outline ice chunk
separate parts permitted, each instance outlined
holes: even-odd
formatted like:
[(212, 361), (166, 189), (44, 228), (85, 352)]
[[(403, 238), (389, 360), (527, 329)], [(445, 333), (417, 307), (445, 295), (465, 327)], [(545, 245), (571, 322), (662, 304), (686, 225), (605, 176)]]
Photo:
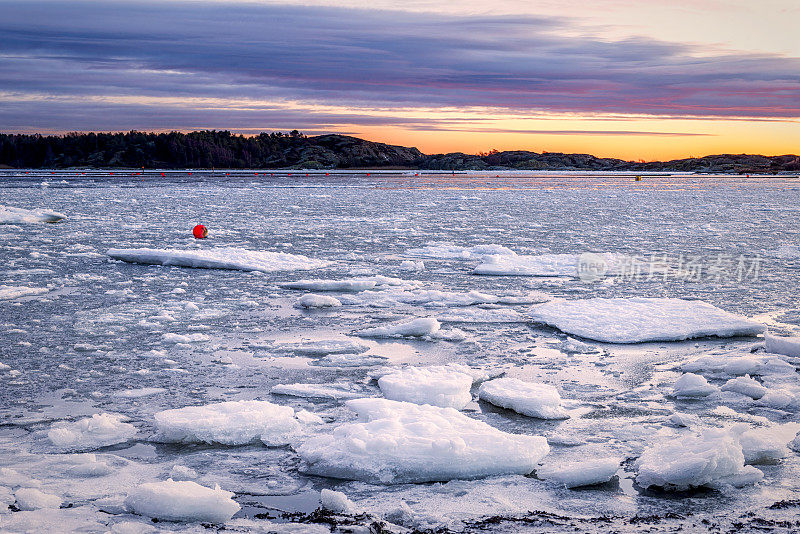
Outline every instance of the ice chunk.
[(335, 513), (352, 515), (358, 513), (358, 511), (355, 505), (344, 493), (327, 489), (322, 489), (320, 497), (322, 509)]
[(678, 412), (672, 414), (667, 418), (666, 423), (671, 426), (678, 427), (687, 427), (696, 426), (701, 423), (700, 418), (696, 415), (692, 414), (676, 413)]
[(363, 392), (354, 390), (351, 384), (323, 384), (301, 383), (293, 384), (281, 384), (273, 386), (270, 391), (273, 395), (283, 395), (308, 398), (335, 399), (351, 399), (363, 396)]
[(377, 381), (382, 393), (387, 399), (444, 407), (462, 408), (472, 400), (470, 389), (473, 383), (473, 376), (462, 369), (462, 365), (450, 365), (419, 367), (410, 367), (384, 375)]
[(722, 387), (722, 391), (730, 391), (748, 396), (754, 399), (759, 399), (767, 393), (768, 389), (752, 378), (748, 375), (732, 379), (727, 381)]
[(425, 270), (424, 262), (420, 261), (405, 260), (400, 263), (399, 269), (405, 271), (413, 271), (417, 272)]
[(780, 410), (786, 409), (795, 403), (796, 399), (795, 395), (788, 391), (781, 389), (774, 390), (770, 390), (760, 398), (757, 402), (758, 405)]
[(375, 289), (381, 289), (393, 286), (401, 286), (407, 283), (403, 279), (377, 275), (372, 277), (337, 280), (316, 279), (308, 280), (301, 280), (279, 284), (280, 287), (291, 289), (311, 291), (325, 291), (349, 293), (355, 293)]
[(705, 377), (691, 373), (685, 373), (675, 381), (672, 394), (676, 397), (695, 398), (706, 397), (720, 390), (716, 386), (709, 384)]
[(75, 465), (71, 466), (67, 471), (70, 475), (78, 477), (97, 477), (109, 475), (115, 470), (106, 463), (97, 459), (96, 454), (89, 454), (80, 454), (75, 456)]
[(157, 387), (145, 387), (139, 388), (122, 390), (115, 392), (113, 396), (121, 398), (127, 398), (132, 399), (155, 395), (163, 393), (167, 390), (166, 389)]
[(346, 339), (348, 340), (329, 340), (307, 341), (292, 343), (284, 343), (275, 346), (274, 350), (277, 352), (291, 352), (298, 355), (311, 357), (328, 355), (333, 354), (359, 354), (369, 350), (369, 346), (365, 345), (354, 340)]
[(0, 300), (9, 300), (24, 297), (43, 294), (49, 292), (48, 288), (22, 286), (0, 285)]
[(119, 416), (106, 413), (102, 413), (70, 423), (55, 423), (48, 432), (48, 438), (57, 447), (67, 450), (83, 450), (99, 448), (126, 442), (136, 435), (137, 429), (131, 424), (123, 422)]
[(143, 484), (129, 493), (125, 501), (125, 506), (133, 513), (163, 520), (173, 521), (204, 522), (219, 524), (230, 520), (233, 515), (240, 510), (240, 506), (232, 499), (234, 493), (222, 490), (217, 486), (213, 489), (205, 487), (191, 481), (174, 481), (168, 478), (166, 481)]
[(0, 205), (0, 224), (23, 224), (46, 223), (55, 223), (67, 218), (63, 214), (53, 211), (38, 209), (31, 210), (3, 205)]
[(16, 491), (14, 495), (16, 500), (16, 506), (22, 511), (29, 511), (41, 509), (49, 509), (58, 508), (62, 505), (62, 500), (59, 496), (45, 493), (35, 488), (21, 488)]
[(600, 352), (600, 350), (597, 346), (582, 342), (576, 339), (569, 337), (560, 343), (560, 349), (564, 352), (570, 354), (590, 354)]
[(754, 321), (731, 314), (703, 301), (668, 298), (594, 298), (577, 300), (556, 300), (533, 307), (530, 315), (533, 321), (549, 325), (567, 333), (594, 340), (613, 343), (633, 343), (651, 341), (671, 341), (710, 336), (727, 337), (741, 335), (754, 335), (763, 331), (765, 326)]
[(700, 435), (676, 438), (652, 446), (644, 451), (635, 464), (637, 470), (636, 483), (645, 488), (656, 486), (672, 490), (684, 490), (695, 487), (706, 486), (716, 487), (726, 484), (740, 486), (753, 483), (764, 477), (762, 472), (751, 466), (745, 466), (745, 458), (739, 441), (724, 430), (710, 429)]
[(343, 304), (337, 299), (329, 296), (310, 294), (311, 293), (301, 296), (296, 302), (295, 307), (308, 309), (311, 308), (324, 308), (339, 307)]
[(589, 460), (576, 462), (569, 462), (553, 467), (546, 467), (537, 471), (537, 475), (546, 480), (552, 480), (562, 484), (568, 488), (572, 488), (600, 484), (608, 482), (614, 477), (620, 466), (620, 460), (616, 458), (597, 458)]
[(778, 337), (765, 332), (765, 351), (769, 353), (781, 354), (796, 358), (800, 358), (800, 337)]
[(458, 246), (448, 242), (430, 242), (419, 248), (407, 249), (406, 254), (410, 256), (414, 256), (441, 259), (461, 259), (465, 260), (476, 259), (480, 259), (489, 255), (517, 256), (515, 252), (508, 248), (500, 245), (491, 244), (477, 245), (469, 247)]
[(509, 409), (526, 416), (544, 419), (565, 419), (570, 417), (561, 404), (561, 399), (557, 389), (551, 385), (531, 382), (525, 382), (515, 378), (499, 378), (483, 383), (479, 388), (478, 397), (482, 400), (503, 408)]
[[(579, 265), (582, 256), (577, 254), (512, 255), (490, 255), (483, 258), (483, 262), (474, 268), (473, 274), (480, 275), (507, 276), (570, 276), (577, 277), (579, 273)], [(618, 272), (618, 265), (622, 260), (621, 255), (608, 254), (593, 254), (597, 259), (605, 262), (608, 267), (608, 273)]]
[(0, 514), (4, 514), (9, 512), (10, 506), (14, 504), (16, 499), (10, 489), (4, 486), (0, 486)]
[(306, 463), (308, 472), (323, 476), (383, 483), (408, 483), (450, 480), (460, 478), (469, 479), (504, 474), (529, 474), (549, 451), (546, 439), (540, 436), (508, 434), (452, 409), (381, 399), (357, 399), (346, 402), (348, 406), (359, 414), (360, 422), (341, 425), (332, 434), (313, 437), (298, 447), (297, 452)]
[(206, 334), (198, 333), (183, 335), (172, 333), (164, 333), (163, 338), (164, 342), (177, 344), (180, 343), (186, 344), (190, 343), (208, 341), (210, 338)]
[(217, 248), (188, 250), (140, 248), (141, 249), (109, 249), (106, 254), (112, 258), (131, 263), (137, 263), (153, 265), (178, 266), (200, 268), (271, 272), (293, 270), (304, 270), (320, 268), (328, 266), (332, 262), (310, 258), (305, 256), (279, 252), (263, 251), (254, 251), (238, 248)]
[(250, 400), (252, 401), (231, 401), (162, 411), (155, 414), (155, 420), (158, 433), (154, 439), (163, 442), (203, 443), (229, 445), (242, 445), (261, 441), (275, 446), (287, 444), (300, 427), (294, 416), (294, 411), (291, 407), (281, 406), (265, 401)]
[(756, 464), (771, 463), (787, 456), (789, 452), (784, 443), (767, 434), (764, 430), (758, 429), (749, 429), (748, 425), (744, 424), (740, 424), (734, 426), (731, 430), (732, 435), (736, 437), (741, 445), (746, 464)]
[(170, 471), (170, 478), (179, 481), (192, 480), (196, 479), (198, 475), (195, 470), (185, 466), (181, 465), (174, 465)]
[(793, 451), (797, 453), (800, 453), (800, 432), (798, 432), (793, 439), (789, 442), (788, 447)]
[(359, 331), (356, 334), (363, 337), (382, 338), (405, 337), (419, 337), (428, 336), (437, 332), (440, 330), (440, 322), (434, 318), (417, 318), (410, 321), (391, 324), (386, 326), (367, 329)]

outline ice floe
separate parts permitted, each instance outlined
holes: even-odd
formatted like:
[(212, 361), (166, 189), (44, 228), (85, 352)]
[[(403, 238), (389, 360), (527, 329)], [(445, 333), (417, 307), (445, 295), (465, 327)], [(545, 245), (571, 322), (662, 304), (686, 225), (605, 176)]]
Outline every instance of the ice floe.
[(345, 514), (352, 515), (358, 513), (358, 510), (356, 506), (344, 493), (328, 489), (322, 489), (320, 494), (321, 508), (328, 511), (339, 514)]
[(512, 410), (523, 415), (543, 419), (564, 419), (569, 418), (569, 414), (561, 405), (561, 398), (556, 388), (547, 384), (525, 382), (515, 378), (506, 377), (492, 380), (483, 383), (479, 388), (478, 397), (482, 400), (496, 406)]
[(114, 259), (132, 263), (169, 266), (178, 266), (198, 268), (238, 270), (267, 272), (316, 269), (328, 266), (331, 262), (288, 253), (265, 251), (254, 251), (238, 248), (221, 248), (183, 250), (179, 249), (157, 249), (149, 248), (127, 249), (109, 249), (106, 254)]
[(772, 463), (782, 458), (786, 457), (789, 453), (785, 442), (782, 442), (774, 436), (770, 435), (769, 431), (761, 428), (752, 429), (746, 424), (739, 424), (733, 426), (730, 430), (732, 436), (736, 437), (741, 445), (746, 464), (757, 464)]
[(323, 367), (338, 367), (345, 368), (368, 367), (384, 365), (388, 362), (389, 358), (382, 356), (374, 355), (352, 354), (329, 354), (312, 362), (312, 365)]
[(293, 436), (300, 430), (300, 426), (291, 407), (281, 406), (265, 401), (230, 401), (199, 406), (192, 406), (162, 411), (155, 414), (155, 420), (158, 433), (153, 439), (162, 442), (203, 443), (229, 445), (242, 445), (261, 441), (269, 445), (278, 446), (288, 444)]
[(602, 342), (617, 343), (634, 343), (652, 341), (673, 341), (712, 336), (726, 337), (742, 335), (755, 335), (764, 331), (764, 326), (754, 321), (729, 313), (703, 301), (671, 298), (593, 298), (577, 300), (555, 300), (533, 307), (530, 313), (533, 321), (549, 325), (567, 333)]
[(410, 256), (440, 259), (457, 259), (464, 260), (481, 259), (486, 256), (493, 255), (503, 255), (516, 256), (515, 252), (508, 248), (500, 245), (492, 244), (477, 245), (468, 247), (460, 246), (447, 242), (428, 242), (423, 247), (408, 249), (405, 254)]
[(395, 323), (385, 326), (366, 329), (356, 332), (357, 336), (372, 338), (389, 338), (412, 337), (420, 337), (429, 336), (438, 332), (441, 326), (438, 320), (434, 318), (425, 317), (427, 318), (418, 318), (408, 321)]
[(56, 447), (66, 450), (83, 450), (94, 449), (126, 442), (133, 438), (137, 433), (137, 429), (131, 424), (122, 421), (120, 416), (106, 413), (102, 413), (70, 423), (63, 422), (54, 424), (47, 433), (48, 438)]
[(49, 288), (20, 286), (0, 285), (0, 300), (8, 300), (25, 297), (44, 294), (49, 292)]
[(728, 380), (722, 387), (722, 391), (730, 391), (748, 396), (754, 399), (759, 399), (767, 393), (768, 389), (752, 378), (748, 375)]
[(687, 372), (698, 373), (715, 376), (770, 375), (789, 375), (794, 374), (796, 370), (794, 366), (774, 355), (763, 355), (735, 353), (703, 356), (679, 364), (680, 369)]
[(281, 395), (308, 398), (331, 399), (351, 399), (363, 396), (363, 390), (347, 383), (334, 384), (293, 383), (295, 384), (279, 384), (272, 387), (269, 391), (274, 395)]
[[(42, 509), (56, 509), (61, 506), (62, 500), (60, 496), (45, 493), (35, 488), (20, 488), (14, 494), (17, 508), (22, 511), (30, 511)], [(3, 522), (0, 522), (1, 527)]]
[(573, 488), (601, 484), (608, 482), (615, 476), (621, 463), (619, 458), (594, 458), (589, 460), (562, 463), (555, 466), (546, 465), (541, 469), (537, 470), (537, 476), (563, 484), (566, 488)]
[(655, 486), (673, 490), (682, 490), (704, 486), (718, 487), (727, 484), (738, 487), (754, 483), (763, 478), (763, 472), (753, 467), (745, 464), (745, 457), (738, 439), (723, 429), (707, 429), (701, 435), (685, 436), (659, 443), (648, 448), (634, 464), (637, 470), (636, 483), (645, 488)]
[(0, 205), (0, 224), (23, 224), (46, 223), (56, 223), (66, 218), (66, 215), (53, 211), (38, 209), (31, 210), (3, 205)]
[(505, 308), (489, 309), (475, 309), (467, 308), (465, 309), (451, 310), (446, 313), (436, 316), (440, 322), (457, 323), (523, 323), (529, 320), (527, 317), (514, 310)]
[(341, 307), (342, 303), (336, 298), (324, 295), (306, 294), (297, 299), (294, 307), (307, 309), (318, 308), (326, 308)]
[(161, 520), (190, 522), (225, 523), (242, 507), (232, 499), (234, 493), (222, 490), (217, 485), (214, 490), (191, 481), (176, 481), (168, 479), (160, 482), (144, 483), (130, 492), (124, 502), (127, 509), (134, 513)]
[(672, 395), (679, 398), (703, 398), (719, 391), (717, 387), (708, 383), (707, 379), (703, 376), (692, 373), (686, 373), (679, 377), (676, 381), (673, 388)]
[(472, 399), (470, 392), (473, 382), (473, 377), (466, 366), (454, 364), (440, 366), (420, 367), (409, 367), (389, 373), (379, 378), (378, 384), (384, 397), (391, 400), (411, 402), (417, 404), (426, 404), (441, 407), (449, 407), (460, 409), (467, 405)]
[(307, 279), (289, 282), (280, 283), (279, 286), (285, 288), (290, 289), (310, 291), (326, 291), (331, 292), (354, 293), (375, 289), (379, 289), (404, 285), (408, 283), (399, 278), (388, 277), (379, 275), (370, 277), (338, 280), (318, 279)]
[(766, 333), (765, 336), (765, 351), (769, 353), (781, 354), (795, 358), (800, 358), (800, 337), (785, 337), (777, 336)]
[(289, 343), (282, 343), (274, 346), (273, 351), (281, 353), (293, 353), (300, 356), (316, 357), (319, 356), (349, 354), (359, 354), (369, 350), (369, 346), (365, 345), (354, 340), (337, 340), (327, 340), (305, 341)]
[(452, 409), (374, 398), (347, 401), (347, 406), (358, 413), (361, 422), (344, 424), (336, 428), (331, 435), (315, 436), (296, 448), (297, 452), (306, 463), (306, 471), (315, 475), (388, 484), (414, 482), (445, 481), (460, 478), (470, 479), (503, 474), (527, 474), (534, 470), (537, 464), (549, 451), (546, 439), (540, 436), (508, 434)]
[[(482, 258), (483, 262), (474, 268), (473, 274), (480, 275), (505, 276), (570, 276), (575, 277), (579, 276), (579, 269), (583, 255), (575, 254), (514, 255), (504, 254), (502, 255), (489, 255)], [(603, 262), (607, 269), (603, 274), (612, 274), (619, 271), (618, 266), (622, 260), (620, 255), (608, 254), (593, 254), (592, 257)]]

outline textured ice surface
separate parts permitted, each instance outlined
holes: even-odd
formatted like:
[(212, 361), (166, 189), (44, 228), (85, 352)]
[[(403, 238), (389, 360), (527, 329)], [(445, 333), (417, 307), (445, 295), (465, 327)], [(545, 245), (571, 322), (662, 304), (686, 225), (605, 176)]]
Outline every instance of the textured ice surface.
[(450, 365), (423, 367), (410, 367), (384, 375), (377, 381), (382, 393), (387, 399), (444, 407), (462, 408), (472, 400), (470, 389), (473, 383), (473, 378), (468, 369), (461, 365), (452, 364)]
[(552, 326), (567, 333), (594, 340), (612, 343), (634, 343), (650, 341), (673, 341), (712, 336), (724, 337), (759, 334), (764, 330), (764, 326), (754, 321), (729, 313), (703, 301), (668, 298), (593, 298), (578, 300), (556, 300), (536, 306), (530, 311), (533, 321)]
[(281, 395), (308, 398), (331, 399), (351, 399), (363, 396), (363, 391), (354, 387), (349, 384), (324, 384), (302, 383), (296, 383), (294, 384), (279, 384), (272, 387), (270, 392), (275, 395)]
[(372, 289), (396, 286), (400, 286), (405, 283), (402, 279), (384, 276), (371, 276), (373, 277), (358, 278), (337, 280), (317, 279), (307, 279), (290, 282), (281, 283), (280, 286), (289, 289), (312, 291), (325, 291), (351, 293), (356, 293)]
[(537, 470), (537, 475), (546, 480), (552, 480), (562, 484), (568, 488), (572, 488), (600, 484), (608, 482), (614, 477), (621, 463), (619, 458), (593, 458), (580, 461), (559, 463), (554, 466), (545, 465), (542, 469)]
[(344, 424), (336, 428), (331, 435), (322, 435), (310, 439), (297, 448), (297, 452), (306, 463), (308, 472), (324, 476), (389, 484), (411, 482), (444, 481), (460, 478), (470, 479), (503, 474), (526, 474), (534, 470), (538, 461), (550, 451), (545, 438), (539, 436), (508, 434), (450, 408), (443, 408), (382, 399), (357, 399), (347, 402), (347, 406), (358, 413), (361, 422)]
[(67, 450), (81, 450), (94, 449), (126, 442), (137, 434), (137, 430), (134, 425), (122, 421), (120, 417), (114, 414), (102, 413), (70, 423), (55, 423), (47, 433), (48, 438), (56, 447)]
[(277, 352), (289, 352), (304, 356), (321, 356), (335, 354), (359, 354), (368, 351), (370, 347), (354, 340), (318, 340), (316, 341), (307, 341), (291, 343), (284, 343), (276, 345), (274, 349)]
[(713, 429), (704, 431), (701, 435), (685, 436), (654, 445), (644, 451), (640, 458), (636, 461), (636, 482), (643, 487), (658, 486), (666, 489), (683, 490), (694, 487), (707, 486), (717, 487), (726, 484), (741, 486), (753, 483), (763, 478), (763, 473), (752, 466), (745, 466), (745, 458), (741, 445), (737, 439), (724, 430)]
[(281, 406), (265, 401), (233, 401), (161, 411), (155, 414), (155, 420), (158, 433), (155, 439), (164, 442), (201, 443), (229, 445), (242, 445), (259, 441), (274, 445), (283, 445), (289, 442), (291, 436), (301, 429), (291, 407)]
[(462, 246), (447, 242), (428, 242), (423, 247), (408, 249), (406, 255), (440, 259), (457, 259), (461, 260), (480, 259), (490, 255), (507, 255), (514, 256), (517, 254), (510, 249), (501, 245), (489, 244), (469, 246)]
[(346, 495), (342, 492), (326, 489), (322, 489), (320, 497), (322, 509), (341, 514), (351, 514), (359, 513), (353, 502), (348, 499)]
[(314, 269), (328, 266), (330, 262), (293, 254), (268, 251), (256, 251), (237, 248), (220, 248), (182, 250), (178, 249), (157, 249), (149, 248), (127, 249), (109, 249), (106, 254), (114, 259), (132, 263), (214, 269), (220, 269), (267, 272)]
[[(14, 494), (17, 508), (22, 511), (29, 511), (41, 509), (50, 509), (59, 508), (62, 503), (61, 497), (43, 492), (35, 488), (20, 488)], [(2, 520), (0, 520), (0, 526), (2, 526)]]
[(754, 399), (759, 399), (767, 393), (768, 389), (749, 376), (743, 376), (728, 380), (722, 387), (722, 391), (730, 391), (748, 396)]
[(544, 419), (564, 419), (569, 418), (569, 414), (561, 405), (561, 398), (556, 388), (547, 384), (525, 382), (515, 378), (498, 378), (484, 383), (479, 388), (478, 395), (480, 399), (497, 406), (515, 411), (526, 416)]
[(21, 224), (44, 223), (52, 223), (59, 222), (67, 217), (60, 213), (52, 211), (40, 209), (31, 210), (3, 205), (0, 205), (0, 224)]
[(212, 489), (190, 481), (175, 481), (168, 479), (161, 482), (146, 483), (131, 491), (125, 499), (125, 505), (131, 512), (161, 520), (218, 523), (223, 523), (229, 520), (241, 507), (232, 498), (234, 494), (216, 487)]

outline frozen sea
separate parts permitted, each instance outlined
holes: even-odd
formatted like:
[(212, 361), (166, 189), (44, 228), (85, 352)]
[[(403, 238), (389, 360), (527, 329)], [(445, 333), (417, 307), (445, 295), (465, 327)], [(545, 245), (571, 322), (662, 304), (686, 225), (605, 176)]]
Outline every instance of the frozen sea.
[[(133, 172), (0, 170), (0, 205), (60, 212), (67, 218), (57, 223), (0, 224), (0, 531), (148, 532), (158, 530), (191, 531), (320, 532), (382, 524), (386, 531), (497, 532), (652, 531), (791, 531), (800, 529), (800, 456), (789, 448), (754, 466), (764, 474), (758, 482), (672, 491), (637, 485), (637, 461), (645, 450), (710, 429), (742, 428), (785, 446), (800, 429), (800, 381), (795, 370), (753, 373), (758, 384), (789, 399), (770, 404), (723, 386), (737, 375), (710, 364), (699, 370), (716, 392), (704, 397), (675, 397), (673, 388), (685, 362), (704, 357), (765, 359), (763, 336), (747, 336), (617, 344), (576, 337), (529, 319), (538, 300), (642, 297), (696, 299), (763, 324), (776, 336), (800, 336), (800, 180), (795, 177), (651, 175), (564, 173), (489, 173), (198, 171)], [(530, 473), (414, 483), (337, 479), (311, 474), (296, 445), (157, 442), (156, 412), (228, 401), (262, 400), (314, 414), (322, 419), (298, 417), (302, 435), (336, 438), (332, 429), (357, 420), (346, 399), (383, 397), (376, 379), (398, 368), (438, 366), (453, 363), (469, 366), (478, 377), (460, 413), (507, 433), (546, 437), (551, 450)], [(142, 485), (170, 478), (190, 479), (203, 486), (230, 491), (241, 509), (223, 527), (204, 522), (155, 520), (126, 506), (124, 498)], [(286, 253), (316, 260), (310, 269), (266, 272), (125, 263), (108, 257), (107, 249), (213, 249), (219, 247)], [(637, 272), (613, 272), (592, 280), (570, 275), (478, 275), (472, 271), (485, 261), (505, 261), (506, 250), (532, 259), (591, 252), (636, 259)], [(481, 379), (502, 376), (557, 387), (569, 419), (538, 419), (477, 400)], [(617, 475), (606, 483), (570, 490), (546, 475), (549, 469), (598, 458), (619, 458)], [(440, 331), (414, 337), (359, 336), (358, 332), (420, 317), (437, 318)], [(94, 414), (113, 414), (111, 428), (70, 442), (51, 439), (53, 429), (68, 427)], [(297, 280), (376, 280), (397, 279), (365, 291), (291, 289)], [(323, 488), (344, 493), (353, 503), (349, 510), (318, 511)], [(35, 496), (28, 512), (20, 509), (28, 487), (61, 499), (55, 505)], [(301, 306), (297, 299), (307, 293), (336, 299), (330, 307)], [(192, 239), (191, 228), (200, 222), (210, 229), (207, 240)], [(772, 355), (792, 367), (800, 363), (800, 356)], [(676, 412), (693, 421), (687, 428), (673, 424)]]

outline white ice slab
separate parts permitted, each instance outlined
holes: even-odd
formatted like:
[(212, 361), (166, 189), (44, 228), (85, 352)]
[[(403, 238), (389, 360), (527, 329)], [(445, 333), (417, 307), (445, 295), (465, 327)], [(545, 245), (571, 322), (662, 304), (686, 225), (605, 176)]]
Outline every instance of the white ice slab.
[(780, 354), (796, 358), (800, 358), (800, 337), (785, 337), (775, 336), (767, 333), (765, 336), (765, 351), (769, 353)]
[(325, 295), (318, 295), (309, 293), (304, 295), (297, 299), (294, 307), (305, 309), (342, 307), (342, 303), (337, 299), (333, 297)]
[(406, 251), (407, 255), (411, 256), (441, 259), (460, 259), (464, 260), (479, 259), (489, 255), (503, 255), (516, 256), (516, 253), (510, 249), (501, 245), (491, 244), (487, 244), (471, 246), (461, 246), (446, 242), (430, 242), (419, 248), (413, 248)]
[(763, 478), (763, 473), (752, 466), (745, 466), (745, 457), (738, 439), (725, 430), (713, 429), (696, 436), (683, 436), (657, 444), (645, 450), (635, 464), (637, 470), (636, 483), (645, 488), (655, 486), (673, 490), (685, 490), (691, 488), (705, 486), (715, 487), (727, 484), (741, 486), (754, 483)]
[(9, 300), (24, 297), (44, 294), (49, 292), (49, 288), (20, 286), (4, 285), (0, 285), (0, 300)]
[(443, 407), (462, 408), (472, 400), (470, 389), (473, 383), (473, 378), (468, 369), (457, 363), (448, 365), (421, 367), (408, 367), (382, 376), (378, 381), (382, 394), (388, 399)]
[(175, 481), (168, 479), (161, 482), (145, 483), (131, 491), (125, 500), (125, 506), (131, 512), (161, 520), (190, 522), (225, 523), (242, 507), (232, 499), (234, 493), (222, 490), (218, 486), (213, 489), (205, 487), (191, 481)]
[(703, 301), (668, 298), (594, 298), (577, 300), (556, 300), (533, 307), (530, 313), (533, 321), (549, 325), (567, 333), (599, 341), (613, 343), (634, 343), (652, 341), (673, 341), (712, 336), (727, 337), (742, 335), (755, 335), (764, 331), (764, 325), (743, 317), (729, 313)]
[(270, 445), (283, 445), (288, 443), (293, 435), (301, 429), (291, 407), (281, 406), (264, 401), (252, 401), (233, 401), (161, 411), (155, 414), (155, 421), (158, 432), (154, 440), (164, 442), (201, 443), (231, 445), (241, 445), (261, 441)]
[(308, 398), (331, 399), (351, 399), (363, 396), (363, 391), (355, 389), (352, 384), (329, 384), (307, 383), (295, 383), (291, 384), (281, 384), (273, 386), (270, 391), (272, 394)]
[(563, 484), (567, 489), (606, 483), (614, 477), (621, 463), (619, 458), (594, 458), (575, 462), (567, 462), (551, 466), (547, 465), (543, 468), (537, 471), (537, 475), (546, 480), (551, 480)]
[(431, 335), (439, 331), (441, 326), (438, 320), (434, 318), (417, 318), (409, 321), (390, 324), (385, 326), (366, 329), (356, 332), (356, 335), (363, 337), (376, 338), (422, 337)]
[(48, 432), (48, 438), (56, 447), (66, 450), (88, 450), (123, 443), (134, 437), (137, 433), (137, 429), (131, 424), (122, 422), (120, 417), (114, 414), (102, 413), (70, 423), (55, 423)]
[[(480, 275), (505, 276), (578, 276), (579, 254), (546, 254), (544, 255), (495, 255), (485, 256), (482, 263), (474, 267), (473, 274)], [(612, 254), (598, 255), (613, 266), (616, 260)]]
[(66, 216), (60, 213), (52, 211), (40, 209), (31, 210), (3, 205), (0, 205), (0, 224), (24, 224), (47, 223), (56, 223), (66, 218)]
[(355, 399), (347, 402), (347, 406), (358, 413), (361, 422), (340, 425), (332, 434), (313, 437), (297, 448), (297, 452), (306, 463), (308, 472), (322, 476), (387, 484), (412, 482), (445, 481), (455, 479), (471, 479), (504, 474), (529, 474), (549, 451), (546, 439), (540, 436), (506, 433), (465, 415), (452, 408), (445, 408), (379, 399)]
[(136, 249), (109, 249), (106, 254), (112, 258), (126, 262), (153, 265), (177, 266), (200, 268), (270, 272), (281, 271), (314, 269), (329, 266), (331, 262), (288, 253), (265, 251), (254, 251), (238, 248), (220, 248), (186, 250), (142, 248)]
[(369, 350), (369, 346), (363, 344), (353, 340), (317, 340), (315, 341), (304, 341), (292, 343), (284, 343), (276, 345), (274, 349), (277, 352), (290, 352), (302, 356), (307, 356), (311, 357), (335, 354), (359, 354)]
[(570, 416), (561, 405), (561, 398), (556, 388), (547, 384), (525, 382), (515, 378), (499, 378), (483, 383), (479, 389), (478, 394), (479, 398), (496, 406), (512, 410), (527, 416), (543, 419), (566, 419)]

